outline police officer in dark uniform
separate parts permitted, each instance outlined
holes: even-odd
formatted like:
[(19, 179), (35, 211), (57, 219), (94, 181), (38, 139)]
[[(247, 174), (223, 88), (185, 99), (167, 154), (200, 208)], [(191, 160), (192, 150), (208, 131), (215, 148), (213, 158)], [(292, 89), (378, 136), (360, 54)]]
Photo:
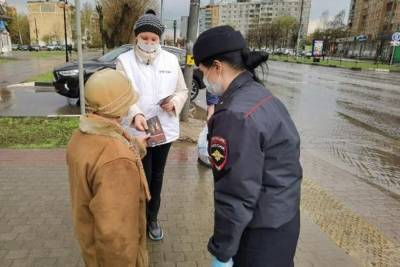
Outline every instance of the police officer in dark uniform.
[(285, 106), (265, 88), (255, 74), (255, 68), (266, 62), (268, 55), (260, 52), (250, 52), (241, 33), (228, 26), (221, 26), (202, 32), (194, 46), (194, 58), (204, 75), (204, 81), (211, 93), (221, 96), (221, 102), (216, 106), (216, 110), (209, 122), (209, 153), (213, 168), (215, 187), (214, 195), (215, 213), (214, 232), (208, 244), (209, 251), (214, 256), (212, 266), (265, 267), (289, 267), (294, 265), (293, 261), (299, 236), (300, 222), (299, 204), (302, 169), (299, 161), (300, 151), (300, 138), (295, 126)]

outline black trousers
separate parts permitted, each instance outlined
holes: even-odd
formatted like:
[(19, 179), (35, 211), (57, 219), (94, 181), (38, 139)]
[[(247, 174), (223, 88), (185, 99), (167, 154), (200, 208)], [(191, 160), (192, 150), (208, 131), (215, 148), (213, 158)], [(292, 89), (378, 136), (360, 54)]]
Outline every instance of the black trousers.
[(246, 229), (242, 236), (239, 249), (237, 255), (233, 258), (234, 262), (234, 267), (294, 267), (294, 258), (298, 241), (300, 228), (300, 211), (298, 214), (289, 222), (276, 229)]
[(147, 148), (147, 154), (142, 161), (144, 169), (147, 179), (151, 196), (151, 199), (147, 207), (147, 218), (148, 222), (157, 220), (159, 210), (161, 201), (161, 192), (162, 188), (164, 171), (168, 155), (172, 143), (170, 143), (159, 146)]

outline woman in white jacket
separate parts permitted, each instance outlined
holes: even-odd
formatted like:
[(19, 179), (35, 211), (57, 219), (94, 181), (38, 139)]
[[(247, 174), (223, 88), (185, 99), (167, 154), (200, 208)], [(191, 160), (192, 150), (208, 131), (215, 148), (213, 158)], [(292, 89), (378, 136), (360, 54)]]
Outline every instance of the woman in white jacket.
[(148, 127), (146, 120), (158, 116), (165, 134), (166, 141), (156, 146), (148, 148), (148, 153), (143, 160), (143, 164), (150, 190), (151, 198), (147, 210), (147, 227), (149, 238), (153, 240), (162, 240), (164, 235), (158, 220), (158, 214), (161, 200), (160, 196), (161, 192), (165, 165), (172, 142), (178, 139), (180, 131), (179, 124), (179, 115), (188, 96), (188, 92), (178, 60), (176, 56), (166, 51), (161, 49), (160, 40), (165, 28), (153, 10), (149, 10), (146, 14), (139, 18), (134, 27), (135, 39), (133, 49), (119, 56), (116, 69), (124, 72), (138, 91), (139, 100), (130, 110), (126, 125), (132, 135), (137, 136), (144, 135)]

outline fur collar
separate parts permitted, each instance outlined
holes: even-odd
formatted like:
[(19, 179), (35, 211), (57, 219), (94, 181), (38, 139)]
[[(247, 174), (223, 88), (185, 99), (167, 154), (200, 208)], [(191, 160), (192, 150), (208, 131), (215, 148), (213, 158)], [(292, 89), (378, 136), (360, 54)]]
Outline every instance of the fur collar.
[(80, 117), (80, 121), (79, 126), (80, 131), (87, 134), (107, 136), (115, 138), (127, 145), (130, 149), (135, 151), (140, 154), (140, 157), (143, 158), (146, 154), (146, 148), (139, 143), (136, 138), (132, 137), (117, 123), (97, 115), (93, 114), (89, 114)]

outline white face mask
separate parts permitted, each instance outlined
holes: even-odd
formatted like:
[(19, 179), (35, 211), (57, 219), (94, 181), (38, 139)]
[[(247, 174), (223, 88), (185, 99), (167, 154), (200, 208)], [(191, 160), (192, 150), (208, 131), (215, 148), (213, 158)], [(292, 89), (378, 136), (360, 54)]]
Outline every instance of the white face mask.
[[(222, 84), (217, 82), (215, 83), (211, 83), (208, 81), (208, 77), (210, 70), (209, 70), (206, 76), (203, 77), (203, 81), (205, 85), (208, 92), (212, 94), (217, 96), (221, 96), (223, 93), (223, 88)], [(219, 76), (219, 80), (221, 77), (222, 76)]]
[(143, 40), (139, 38), (137, 44), (139, 48), (143, 51), (147, 53), (154, 53), (158, 51), (160, 49), (161, 45), (158, 43), (150, 44), (146, 44)]

